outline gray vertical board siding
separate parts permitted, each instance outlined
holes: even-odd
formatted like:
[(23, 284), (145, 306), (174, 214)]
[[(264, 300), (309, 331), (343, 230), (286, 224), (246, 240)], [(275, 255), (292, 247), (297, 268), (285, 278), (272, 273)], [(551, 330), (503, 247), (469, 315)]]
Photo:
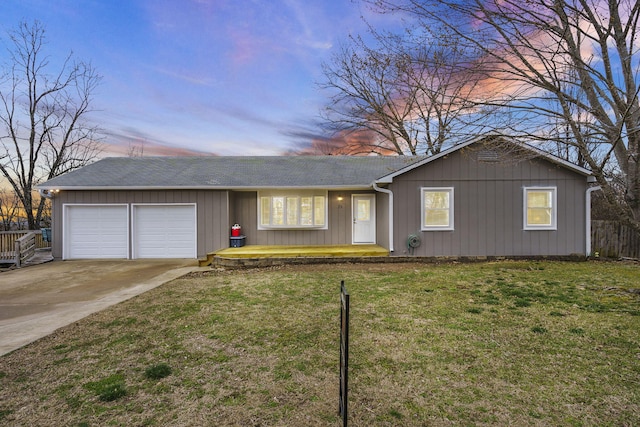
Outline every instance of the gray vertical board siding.
[(53, 224), (54, 241), (52, 243), (52, 255), (56, 258), (62, 258), (63, 240), (63, 204), (133, 204), (140, 203), (144, 204), (185, 203), (195, 203), (197, 214), (197, 257), (203, 257), (209, 252), (228, 247), (228, 236), (227, 225), (229, 221), (227, 201), (227, 191), (192, 190), (122, 191), (73, 191), (68, 190), (59, 192), (53, 199), (52, 215), (56, 218)]
[(231, 205), (233, 213), (231, 219), (233, 223), (239, 224), (242, 228), (242, 234), (247, 236), (245, 243), (248, 245), (253, 245), (257, 244), (257, 236), (256, 232), (257, 228), (257, 192), (233, 192), (230, 197), (232, 201)]
[[(227, 194), (227, 209), (226, 213), (227, 217), (227, 222), (222, 224), (221, 226), (226, 226), (229, 237), (231, 233), (231, 228), (234, 224), (239, 223), (236, 212), (236, 197), (234, 192), (228, 191)], [(227, 246), (231, 245), (228, 242)]]
[[(353, 222), (352, 207), (352, 196), (353, 192), (328, 192), (329, 203), (328, 234), (328, 238), (323, 244), (331, 245), (342, 244), (352, 244), (352, 226)], [(341, 202), (337, 200), (339, 194), (344, 198)]]
[[(346, 191), (328, 191), (328, 226), (327, 230), (313, 229), (304, 229), (258, 230), (258, 193), (254, 191), (232, 193), (235, 200), (233, 206), (238, 223), (242, 226), (243, 232), (247, 237), (245, 243), (255, 245), (329, 245), (352, 244), (352, 233), (351, 196), (354, 192)], [(337, 201), (338, 195), (343, 197), (342, 201)], [(355, 192), (360, 195), (366, 192)]]
[[(585, 253), (586, 236), (585, 205), (586, 177), (542, 159), (533, 159), (500, 163), (478, 162), (463, 153), (458, 152), (395, 178), (389, 188), (394, 192), (394, 235), (395, 255), (405, 255), (409, 253), (406, 243), (408, 235), (417, 234), (422, 238), (422, 245), (413, 252), (419, 256), (560, 256)], [(525, 231), (523, 221), (523, 187), (544, 186), (557, 187), (557, 230)], [(420, 187), (454, 187), (454, 231), (421, 231)]]
[(389, 229), (389, 197), (386, 193), (378, 192), (376, 194), (376, 240), (378, 245), (388, 249), (390, 248)]
[(58, 194), (56, 197), (51, 200), (51, 217), (52, 237), (51, 246), (52, 256), (55, 258), (62, 258), (62, 220), (63, 222), (62, 205), (58, 202), (59, 196)]

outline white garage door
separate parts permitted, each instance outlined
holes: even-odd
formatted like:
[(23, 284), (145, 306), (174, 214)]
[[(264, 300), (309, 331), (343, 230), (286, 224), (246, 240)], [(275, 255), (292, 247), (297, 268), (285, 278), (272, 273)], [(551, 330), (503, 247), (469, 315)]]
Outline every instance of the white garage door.
[(124, 205), (66, 205), (64, 211), (64, 237), (63, 259), (108, 258), (128, 258), (128, 207)]
[(195, 205), (133, 205), (134, 258), (196, 258), (196, 214)]

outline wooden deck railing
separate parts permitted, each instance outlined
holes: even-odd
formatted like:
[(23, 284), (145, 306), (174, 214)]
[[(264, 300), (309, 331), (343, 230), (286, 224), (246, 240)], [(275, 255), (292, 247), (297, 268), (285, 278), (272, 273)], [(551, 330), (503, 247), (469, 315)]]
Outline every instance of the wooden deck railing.
[(20, 268), (24, 262), (31, 258), (35, 254), (36, 248), (36, 235), (40, 233), (37, 231), (32, 231), (15, 241), (15, 264), (17, 268)]
[[(34, 250), (39, 249), (49, 248), (51, 244), (43, 238), (41, 230), (31, 231), (25, 230), (0, 232), (0, 260), (7, 262), (17, 262), (18, 253), (28, 249), (29, 248)], [(25, 256), (20, 256), (23, 261)], [(18, 246), (17, 247), (19, 241), (19, 250), (17, 250)], [(29, 254), (33, 255), (30, 251)]]

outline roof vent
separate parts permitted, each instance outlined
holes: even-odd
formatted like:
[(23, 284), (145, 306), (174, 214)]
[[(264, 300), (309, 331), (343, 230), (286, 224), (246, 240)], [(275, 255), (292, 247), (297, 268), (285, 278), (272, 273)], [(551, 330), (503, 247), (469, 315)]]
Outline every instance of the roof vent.
[(482, 150), (478, 151), (477, 156), (477, 160), (483, 162), (496, 162), (500, 161), (500, 157), (498, 152), (496, 150), (486, 149), (487, 150)]

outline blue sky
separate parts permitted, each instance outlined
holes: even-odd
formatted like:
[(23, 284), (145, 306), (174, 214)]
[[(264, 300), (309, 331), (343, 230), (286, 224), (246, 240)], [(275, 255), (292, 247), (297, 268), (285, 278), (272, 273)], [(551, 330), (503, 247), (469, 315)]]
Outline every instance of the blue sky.
[(350, 33), (363, 33), (367, 30), (362, 16), (374, 24), (382, 18), (371, 14), (359, 4), (348, 0), (4, 0), (0, 6), (0, 36), (5, 47), (6, 33), (22, 21), (41, 20), (47, 31), (47, 51), (55, 63), (72, 50), (76, 58), (92, 62), (104, 79), (95, 95), (93, 119), (104, 129), (110, 155), (126, 154), (128, 147), (144, 144), (144, 155), (212, 153), (222, 155), (277, 155), (308, 141), (300, 135), (315, 132), (314, 123), (328, 95), (317, 88), (316, 83), (322, 79), (321, 65)]

